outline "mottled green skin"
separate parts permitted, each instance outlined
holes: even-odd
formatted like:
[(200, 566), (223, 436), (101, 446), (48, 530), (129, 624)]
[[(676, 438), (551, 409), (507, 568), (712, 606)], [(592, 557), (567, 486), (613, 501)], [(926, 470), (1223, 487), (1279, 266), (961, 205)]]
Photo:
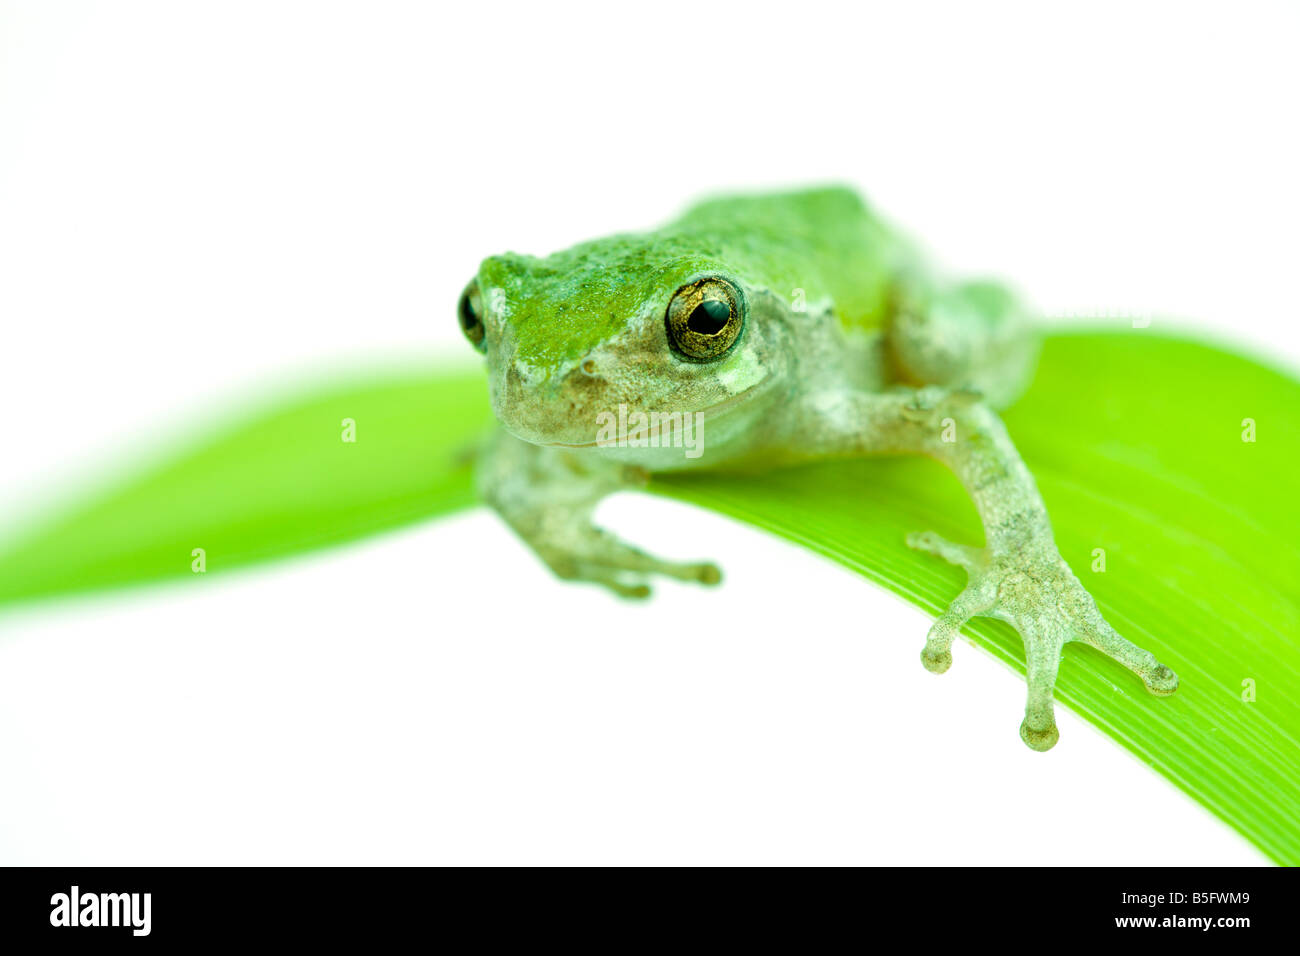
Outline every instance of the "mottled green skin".
[(548, 376), (623, 330), (630, 317), (667, 296), (692, 275), (713, 272), (735, 277), (751, 294), (766, 290), (790, 302), (801, 295), (810, 311), (829, 305), (843, 326), (866, 329), (879, 328), (887, 314), (891, 281), (911, 260), (909, 246), (872, 214), (856, 192), (839, 186), (807, 191), (713, 199), (697, 204), (672, 223), (654, 232), (619, 235), (585, 243), (543, 258), (510, 253), (485, 259), (478, 274), (482, 290), (502, 289), (515, 339), (516, 358)]
[[(931, 629), (921, 661), (935, 673), (950, 667), (952, 641), (969, 618), (986, 614), (1012, 623), (1024, 640), (1029, 687), (1021, 737), (1030, 748), (1046, 751), (1058, 740), (1051, 697), (1065, 642), (1080, 640), (1122, 661), (1158, 696), (1174, 692), (1178, 677), (1154, 657), (1114, 631), (1057, 549), (1045, 505), (995, 410), (1015, 398), (1034, 369), (1037, 336), (1015, 296), (994, 282), (951, 282), (935, 276), (849, 190), (832, 189), (707, 201), (658, 231), (598, 240), (541, 259), (510, 255), (487, 259), (462, 303), (462, 327), (485, 358), (494, 410), (503, 428), (480, 458), (477, 481), (482, 494), (560, 577), (597, 583), (625, 597), (645, 597), (650, 574), (715, 584), (721, 575), (712, 563), (664, 561), (594, 526), (592, 513), (603, 496), (637, 485), (648, 473), (683, 468), (768, 468), (795, 461), (877, 454), (925, 454), (947, 465), (966, 487), (985, 528), (984, 547), (947, 541), (931, 533), (911, 534), (907, 543), (965, 568), (969, 583)], [(731, 344), (706, 360), (685, 353), (670, 337), (670, 302), (706, 278), (735, 288), (742, 323)], [(644, 424), (611, 444), (598, 424), (615, 409), (679, 416), (668, 432), (684, 441), (665, 443), (663, 427)], [(687, 423), (698, 455), (684, 455)]]

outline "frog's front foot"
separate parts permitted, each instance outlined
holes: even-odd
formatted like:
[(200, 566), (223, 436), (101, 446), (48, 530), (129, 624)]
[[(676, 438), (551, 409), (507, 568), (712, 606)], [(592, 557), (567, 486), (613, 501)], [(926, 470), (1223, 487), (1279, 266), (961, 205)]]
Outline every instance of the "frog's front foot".
[(661, 575), (683, 581), (714, 585), (721, 581), (721, 572), (715, 564), (707, 562), (673, 562), (660, 559), (641, 551), (602, 529), (588, 526), (570, 529), (560, 539), (537, 545), (537, 550), (552, 570), (562, 579), (596, 583), (625, 598), (642, 599), (649, 597), (652, 592), (647, 579), (654, 575)]
[(925, 667), (935, 673), (945, 672), (951, 664), (951, 646), (961, 626), (972, 617), (982, 615), (1006, 620), (1020, 633), (1026, 652), (1028, 699), (1020, 736), (1031, 749), (1045, 752), (1057, 742), (1058, 735), (1053, 712), (1053, 692), (1064, 643), (1079, 639), (1109, 655), (1138, 675), (1150, 693), (1164, 697), (1177, 690), (1178, 676), (1149, 653), (1123, 638), (1104, 620), (1094, 601), (1060, 556), (1050, 539), (1003, 552), (951, 543), (932, 532), (908, 535), (909, 546), (938, 556), (967, 570), (968, 585), (931, 627), (921, 658)]

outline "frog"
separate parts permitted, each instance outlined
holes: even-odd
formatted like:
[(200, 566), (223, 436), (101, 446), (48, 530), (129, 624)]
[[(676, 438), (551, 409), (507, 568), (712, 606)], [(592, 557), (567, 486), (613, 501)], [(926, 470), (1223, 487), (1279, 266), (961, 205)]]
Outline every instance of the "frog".
[(459, 327), (485, 363), (496, 429), (479, 452), (474, 478), (481, 496), (560, 579), (600, 585), (622, 598), (645, 599), (655, 576), (712, 586), (722, 579), (715, 563), (657, 558), (598, 526), (592, 517), (599, 502), (611, 493), (642, 488), (654, 474), (699, 468), (741, 473), (858, 456), (928, 456), (954, 472), (974, 504), (984, 531), (983, 545), (952, 541), (924, 529), (908, 534), (905, 545), (964, 569), (967, 584), (931, 624), (920, 656), (924, 667), (937, 675), (950, 669), (954, 640), (969, 619), (982, 615), (1006, 621), (1018, 632), (1025, 650), (1027, 699), (1019, 736), (1032, 751), (1049, 751), (1059, 740), (1053, 697), (1065, 643), (1080, 641), (1119, 661), (1156, 697), (1175, 693), (1178, 675), (1112, 627), (1058, 550), (1045, 504), (999, 413), (1026, 391), (1040, 354), (1041, 324), (1011, 287), (992, 279), (951, 277), (849, 185), (706, 197), (659, 229), (611, 235), (544, 256), (505, 253), (484, 258), (456, 305)]

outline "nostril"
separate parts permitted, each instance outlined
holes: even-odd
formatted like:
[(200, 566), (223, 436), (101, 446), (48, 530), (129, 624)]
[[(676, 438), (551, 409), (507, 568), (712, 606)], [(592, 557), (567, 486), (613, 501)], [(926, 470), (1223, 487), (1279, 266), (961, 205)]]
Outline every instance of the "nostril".
[(588, 358), (581, 363), (580, 368), (583, 373), (589, 376), (595, 376), (597, 372), (597, 363), (592, 359)]

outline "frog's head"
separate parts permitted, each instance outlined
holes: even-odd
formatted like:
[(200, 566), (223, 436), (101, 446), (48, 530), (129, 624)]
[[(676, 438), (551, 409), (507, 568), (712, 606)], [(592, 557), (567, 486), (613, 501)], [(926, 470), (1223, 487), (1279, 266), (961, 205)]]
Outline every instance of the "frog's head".
[(702, 413), (708, 418), (735, 421), (783, 377), (782, 323), (769, 320), (777, 304), (720, 259), (693, 243), (659, 236), (618, 236), (582, 245), (542, 259), (511, 254), (487, 258), (461, 297), (458, 311), (461, 327), (472, 344), (487, 357), (494, 413), (514, 435), (533, 443), (582, 446), (595, 443), (603, 413), (618, 414), (620, 408), (648, 413)]

